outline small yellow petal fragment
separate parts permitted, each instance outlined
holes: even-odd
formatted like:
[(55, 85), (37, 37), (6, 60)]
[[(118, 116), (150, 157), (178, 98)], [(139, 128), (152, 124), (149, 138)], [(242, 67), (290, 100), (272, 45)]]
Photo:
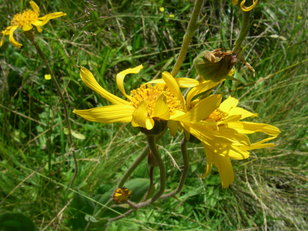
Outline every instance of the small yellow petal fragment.
[(50, 80), (52, 78), (50, 74), (45, 74), (44, 77), (45, 80)]
[(165, 8), (164, 7), (160, 7), (159, 10), (160, 12), (164, 12), (165, 10)]
[(169, 14), (169, 18), (175, 18), (175, 15), (173, 14)]

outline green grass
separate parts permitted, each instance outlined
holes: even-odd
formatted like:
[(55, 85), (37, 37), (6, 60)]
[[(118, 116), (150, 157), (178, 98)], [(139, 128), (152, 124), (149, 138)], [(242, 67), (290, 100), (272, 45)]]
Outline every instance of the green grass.
[[(72, 188), (70, 183), (74, 173), (74, 165), (65, 133), (63, 106), (51, 81), (47, 81), (42, 77), (48, 72), (32, 45), (18, 32), (16, 37), (24, 46), (20, 50), (6, 43), (0, 48), (0, 119), (2, 123), (0, 130), (0, 219), (10, 220), (2, 214), (17, 213), (34, 223), (38, 230), (78, 230), (77, 227), (85, 227), (89, 220), (100, 220), (91, 213), (104, 205), (104, 194), (114, 187), (118, 181), (146, 144), (142, 133), (126, 124), (99, 124), (83, 120), (72, 113), (73, 108), (87, 108), (108, 104), (105, 100), (86, 87), (79, 78), (79, 66), (87, 66), (98, 79), (100, 84), (114, 94), (121, 95), (115, 84), (115, 74), (127, 68), (143, 64), (145, 69), (134, 78), (126, 78), (127, 90), (132, 89), (160, 74), (164, 70), (171, 71), (180, 47), (193, 5), (191, 1), (135, 1), (51, 1), (37, 1), (42, 13), (61, 11), (66, 12), (67, 16), (50, 21), (36, 39), (46, 54), (55, 73), (60, 82), (69, 107), (73, 130), (85, 136), (85, 140), (74, 138), (79, 170), (78, 176)], [(261, 2), (254, 11), (254, 21), (245, 44), (245, 58), (256, 70), (255, 75), (240, 63), (236, 65), (235, 79), (225, 81), (218, 91), (226, 96), (231, 95), (240, 99), (241, 106), (259, 114), (255, 121), (272, 124), (280, 128), (282, 134), (275, 140), (276, 148), (253, 151), (249, 159), (233, 162), (237, 180), (227, 189), (222, 189), (216, 170), (205, 180), (198, 177), (204, 170), (205, 162), (202, 147), (198, 144), (189, 144), (191, 166), (185, 187), (177, 197), (161, 201), (140, 210), (123, 219), (104, 226), (91, 222), (92, 230), (193, 230), (307, 230), (307, 112), (307, 52), (305, 6), (304, 1), (275, 0)], [(195, 77), (195, 70), (191, 68), (193, 58), (203, 50), (211, 50), (220, 47), (230, 50), (239, 30), (238, 20), (239, 13), (228, 0), (212, 1), (207, 0), (201, 14), (201, 22), (196, 32), (179, 76)], [(180, 174), (175, 164), (181, 166), (180, 137), (172, 138), (166, 135), (159, 144), (168, 173), (167, 188), (175, 188)], [(29, 7), (27, 1), (18, 1), (0, 0), (0, 27), (4, 30), (13, 14)], [(132, 179), (147, 178), (147, 165), (144, 161), (134, 172)], [(48, 155), (52, 156), (52, 172), (48, 171)], [(163, 13), (158, 10), (162, 6), (166, 9)], [(168, 14), (175, 14), (171, 19)]]

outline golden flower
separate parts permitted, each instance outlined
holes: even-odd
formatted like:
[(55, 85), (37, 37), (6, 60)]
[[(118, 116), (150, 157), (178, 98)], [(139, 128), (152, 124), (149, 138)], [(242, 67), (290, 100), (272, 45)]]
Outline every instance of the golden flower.
[[(257, 115), (237, 106), (239, 101), (233, 97), (229, 97), (221, 103), (222, 95), (212, 95), (204, 99), (191, 103), (192, 108), (183, 115), (177, 118), (172, 118), (179, 121), (185, 130), (200, 140), (203, 144), (207, 160), (207, 167), (203, 176), (206, 177), (210, 172), (212, 168), (212, 164), (216, 166), (220, 175), (223, 187), (228, 187), (234, 180), (234, 176), (231, 159), (240, 160), (248, 158), (250, 150), (268, 147), (273, 147), (274, 143), (266, 143), (269, 141), (277, 137), (280, 131), (277, 127), (267, 124), (242, 121), (240, 120), (250, 117), (256, 117)], [(251, 134), (261, 132), (270, 136), (253, 144), (247, 135)]]
[[(234, 176), (231, 159), (240, 160), (245, 159), (249, 157), (249, 151), (251, 150), (269, 147), (273, 147), (274, 143), (266, 143), (277, 137), (280, 131), (277, 127), (267, 124), (242, 121), (244, 119), (250, 117), (256, 117), (257, 115), (237, 106), (239, 101), (233, 97), (229, 97), (221, 103), (222, 96), (218, 94), (211, 95), (205, 98), (197, 99), (195, 97), (221, 83), (207, 80), (192, 88), (188, 93), (185, 100), (182, 95), (177, 95), (180, 101), (184, 102), (186, 106), (182, 106), (183, 110), (179, 111), (175, 114), (170, 116), (168, 123), (171, 134), (174, 135), (179, 128), (183, 128), (184, 130), (200, 140), (203, 144), (207, 160), (207, 165), (206, 170), (203, 176), (205, 177), (210, 173), (213, 164), (217, 167), (221, 178), (222, 186), (227, 188), (234, 180)], [(265, 133), (268, 137), (259, 141), (252, 143), (247, 135), (258, 132)], [(178, 86), (173, 86), (173, 88), (178, 88), (182, 86), (179, 82)]]
[[(82, 110), (74, 110), (73, 112), (87, 120), (91, 121), (104, 123), (125, 122), (130, 122), (135, 127), (142, 127), (151, 130), (154, 126), (156, 120), (169, 120), (170, 115), (176, 115), (178, 111), (182, 111), (184, 106), (183, 98), (180, 97), (181, 93), (178, 87), (178, 83), (172, 75), (167, 72), (163, 72), (162, 75), (164, 83), (158, 83), (154, 81), (144, 84), (127, 94), (124, 87), (124, 78), (129, 74), (137, 74), (144, 67), (141, 65), (133, 68), (129, 68), (117, 74), (116, 79), (117, 87), (128, 100), (125, 100), (114, 95), (102, 88), (95, 79), (92, 73), (87, 69), (83, 67), (81, 69), (80, 75), (83, 82), (90, 88), (112, 103), (112, 105), (105, 106)], [(178, 81), (182, 84), (180, 85), (195, 86), (198, 82), (198, 81), (185, 78), (179, 78)]]
[(3, 44), (5, 35), (9, 36), (9, 41), (15, 46), (19, 48), (23, 45), (22, 44), (16, 41), (13, 35), (16, 29), (21, 29), (24, 31), (28, 31), (32, 29), (34, 25), (39, 33), (40, 32), (42, 31), (42, 26), (49, 22), (49, 20), (57, 18), (66, 15), (66, 13), (61, 12), (57, 12), (51, 13), (41, 17), (39, 17), (40, 11), (39, 7), (38, 6), (34, 1), (29, 2), (32, 8), (32, 10), (29, 9), (15, 15), (11, 21), (11, 25), (9, 26), (0, 33), (2, 33), (2, 37), (0, 41), (0, 48)]
[(240, 5), (240, 7), (242, 11), (246, 12), (250, 11), (258, 4), (258, 0), (252, 0), (252, 4), (249, 6), (245, 6), (246, 0), (232, 0), (232, 4), (235, 5), (241, 4)]
[(132, 192), (128, 189), (124, 187), (120, 187), (122, 188), (117, 188), (114, 193), (112, 197), (114, 202), (119, 203), (123, 203), (127, 201), (131, 195)]

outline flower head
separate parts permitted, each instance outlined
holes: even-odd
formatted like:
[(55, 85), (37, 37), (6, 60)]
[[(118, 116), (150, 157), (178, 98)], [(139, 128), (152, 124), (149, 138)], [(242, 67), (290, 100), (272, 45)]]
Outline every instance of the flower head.
[[(183, 99), (179, 97), (181, 93), (177, 87), (178, 85), (177, 81), (167, 72), (163, 72), (162, 74), (164, 82), (156, 82), (154, 81), (143, 84), (138, 88), (131, 91), (130, 94), (127, 94), (124, 87), (124, 78), (129, 74), (137, 74), (144, 67), (141, 65), (136, 67), (127, 69), (121, 72), (116, 75), (116, 82), (118, 87), (121, 92), (128, 100), (125, 100), (114, 95), (104, 89), (98, 84), (93, 75), (89, 70), (83, 67), (81, 69), (80, 75), (83, 82), (93, 90), (112, 103), (111, 105), (82, 110), (74, 110), (73, 112), (82, 117), (90, 121), (105, 123), (124, 122), (130, 122), (135, 127), (142, 127), (151, 130), (154, 126), (156, 120), (169, 120), (170, 116), (176, 115), (184, 106)], [(192, 82), (188, 78), (186, 82)], [(181, 81), (185, 81), (184, 77)]]
[(49, 20), (57, 18), (63, 16), (67, 15), (66, 14), (62, 12), (57, 12), (51, 13), (41, 17), (39, 17), (40, 11), (38, 5), (33, 1), (28, 2), (30, 3), (32, 9), (28, 9), (20, 13), (15, 14), (12, 19), (11, 21), (11, 25), (9, 26), (0, 33), (2, 33), (2, 37), (0, 41), (0, 46), (4, 45), (3, 44), (5, 35), (9, 36), (9, 41), (15, 46), (19, 48), (23, 45), (22, 44), (16, 41), (13, 35), (16, 29), (21, 29), (24, 31), (28, 31), (32, 29), (34, 25), (39, 33), (40, 32), (42, 31), (42, 26), (49, 22)]
[[(220, 175), (223, 187), (228, 187), (234, 180), (234, 176), (231, 159), (240, 160), (248, 158), (250, 150), (258, 149), (268, 147), (273, 147), (274, 143), (267, 142), (277, 137), (280, 131), (277, 127), (268, 124), (242, 121), (244, 119), (250, 117), (255, 117), (258, 115), (237, 106), (239, 101), (233, 97), (229, 97), (221, 103), (222, 96), (217, 94), (211, 95), (205, 98), (197, 99), (193, 99), (199, 94), (219, 84), (211, 81), (204, 81), (203, 83), (191, 89), (186, 98), (186, 111), (170, 117), (170, 120), (177, 121), (179, 126), (198, 139), (203, 143), (204, 149), (207, 159), (207, 165), (206, 170), (203, 176), (206, 177), (210, 172), (213, 165), (217, 167)], [(247, 135), (258, 132), (265, 133), (268, 137), (254, 143), (252, 143)]]

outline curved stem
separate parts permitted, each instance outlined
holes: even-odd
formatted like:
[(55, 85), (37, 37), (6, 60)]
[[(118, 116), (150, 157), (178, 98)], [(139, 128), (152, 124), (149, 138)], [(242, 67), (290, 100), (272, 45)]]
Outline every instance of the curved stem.
[(235, 43), (233, 51), (234, 53), (238, 53), (241, 49), (241, 45), (244, 40), (246, 37), (248, 33), (250, 26), (250, 12), (242, 12), (242, 16), (241, 21), (242, 23), (240, 33), (238, 38)]
[(169, 193), (163, 194), (161, 197), (162, 199), (170, 197), (175, 195), (181, 191), (183, 187), (188, 174), (189, 166), (189, 158), (187, 150), (187, 141), (186, 137), (184, 137), (181, 143), (181, 149), (183, 160), (183, 171), (182, 171), (178, 187), (173, 191)]
[(156, 161), (160, 171), (160, 186), (159, 190), (150, 200), (151, 202), (149, 203), (152, 203), (158, 199), (163, 193), (165, 189), (166, 179), (166, 171), (162, 160), (156, 146), (155, 140), (155, 136), (149, 135), (147, 135), (147, 139), (149, 147)]
[(203, 4), (204, 0), (196, 0), (192, 14), (187, 29), (183, 38), (183, 40), (180, 52), (176, 62), (171, 73), (174, 77), (176, 76), (186, 56), (188, 47), (192, 39), (192, 37), (197, 27), (197, 21), (201, 8), (201, 7)]
[(72, 154), (75, 168), (74, 175), (69, 185), (73, 185), (74, 182), (78, 174), (78, 165), (76, 157), (74, 151), (74, 146), (72, 138), (71, 130), (71, 126), (69, 118), (68, 106), (67, 105), (64, 97), (61, 91), (61, 88), (56, 77), (55, 76), (53, 71), (49, 64), (49, 63), (45, 55), (35, 40), (33, 34), (27, 33), (26, 32), (27, 37), (32, 43), (36, 49), (37, 52), (41, 58), (45, 65), (49, 73), (52, 77), (51, 79), (56, 87), (57, 92), (62, 102), (65, 116), (65, 118), (68, 130), (68, 141), (70, 148), (70, 150), (69, 150)]

